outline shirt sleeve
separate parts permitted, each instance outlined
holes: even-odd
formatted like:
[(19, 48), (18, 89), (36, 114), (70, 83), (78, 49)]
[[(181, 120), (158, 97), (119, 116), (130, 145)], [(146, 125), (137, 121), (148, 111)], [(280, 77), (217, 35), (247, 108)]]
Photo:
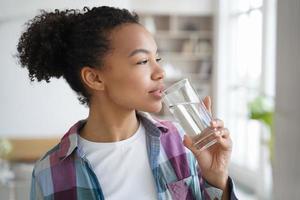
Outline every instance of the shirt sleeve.
[(234, 186), (234, 182), (229, 176), (229, 181), (228, 179), (229, 183), (229, 190), (230, 200), (238, 200), (236, 193), (235, 184)]
[(37, 179), (36, 178), (34, 169), (32, 173), (31, 187), (30, 196), (30, 200), (42, 200), (44, 199), (43, 196), (41, 188), (39, 183)]
[[(202, 197), (204, 197), (204, 199), (215, 200), (221, 200), (222, 198), (223, 192), (224, 191), (211, 185), (205, 180), (203, 178), (199, 176), (201, 189), (202, 193)], [(233, 180), (229, 177), (228, 181), (229, 191), (228, 189), (229, 193), (230, 200), (238, 200), (238, 199), (236, 195), (234, 184)]]
[(201, 176), (201, 173), (199, 173), (198, 176), (200, 185), (201, 195), (203, 199), (208, 200), (221, 200), (222, 198), (223, 192), (224, 191), (211, 185)]

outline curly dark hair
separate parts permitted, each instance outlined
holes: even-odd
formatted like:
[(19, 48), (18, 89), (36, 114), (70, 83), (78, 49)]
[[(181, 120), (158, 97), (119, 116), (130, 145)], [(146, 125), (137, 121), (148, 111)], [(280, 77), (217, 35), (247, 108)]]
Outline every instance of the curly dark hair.
[(135, 23), (139, 24), (139, 19), (137, 13), (130, 13), (128, 10), (104, 6), (91, 8), (84, 7), (82, 10), (69, 9), (61, 11), (57, 10), (53, 12), (47, 12), (43, 9), (40, 14), (26, 23), (26, 31), (22, 33), (17, 46), (17, 57), (21, 66), (27, 68), (29, 72), (29, 77), (31, 81), (40, 81), (44, 80), (48, 83), (51, 77), (59, 78), (63, 76), (74, 91), (78, 94), (78, 98), (81, 104), (89, 105), (90, 95), (85, 88), (81, 78), (80, 71), (84, 66), (99, 67), (103, 66), (103, 57), (108, 53), (111, 48), (110, 46), (109, 35), (114, 28), (125, 23)]

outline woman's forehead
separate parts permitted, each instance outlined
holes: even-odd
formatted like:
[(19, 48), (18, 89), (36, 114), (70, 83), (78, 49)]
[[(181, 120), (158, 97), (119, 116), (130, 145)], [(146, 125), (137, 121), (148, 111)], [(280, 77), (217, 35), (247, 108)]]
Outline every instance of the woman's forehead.
[(119, 27), (112, 31), (111, 38), (110, 37), (111, 45), (111, 46), (115, 52), (116, 53), (120, 53), (125, 54), (129, 57), (130, 53), (137, 49), (144, 49), (150, 52), (155, 54), (157, 50), (157, 46), (155, 41), (152, 35), (141, 25), (131, 23), (133, 24), (126, 24)]

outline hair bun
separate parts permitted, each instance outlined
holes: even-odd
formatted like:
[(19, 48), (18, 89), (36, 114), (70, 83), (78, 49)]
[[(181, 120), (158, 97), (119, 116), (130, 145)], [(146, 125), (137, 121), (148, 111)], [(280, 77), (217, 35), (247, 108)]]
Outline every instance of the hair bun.
[(29, 76), (32, 81), (36, 79), (37, 81), (45, 80), (48, 82), (51, 77), (55, 77), (57, 78), (61, 77), (68, 66), (65, 57), (66, 57), (65, 53), (68, 48), (68, 40), (75, 18), (75, 10), (72, 10), (49, 12), (42, 10), (40, 15), (35, 17), (27, 23), (26, 22), (27, 29), (21, 36), (17, 48), (19, 61), (22, 67), (28, 68), (29, 72)]

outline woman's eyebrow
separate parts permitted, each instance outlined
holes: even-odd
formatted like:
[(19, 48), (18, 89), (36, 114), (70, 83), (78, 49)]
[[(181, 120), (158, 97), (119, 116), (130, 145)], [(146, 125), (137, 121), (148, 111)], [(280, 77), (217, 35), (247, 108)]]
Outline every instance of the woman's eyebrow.
[[(141, 53), (150, 54), (150, 51), (145, 49), (136, 49), (130, 53), (128, 57), (134, 56), (136, 54)], [(158, 51), (157, 50), (155, 54), (157, 54)]]

